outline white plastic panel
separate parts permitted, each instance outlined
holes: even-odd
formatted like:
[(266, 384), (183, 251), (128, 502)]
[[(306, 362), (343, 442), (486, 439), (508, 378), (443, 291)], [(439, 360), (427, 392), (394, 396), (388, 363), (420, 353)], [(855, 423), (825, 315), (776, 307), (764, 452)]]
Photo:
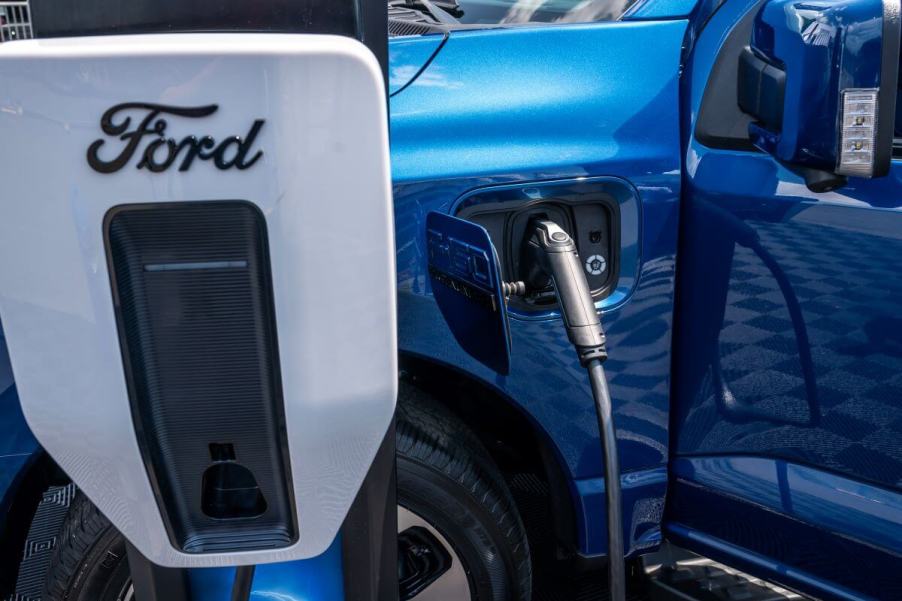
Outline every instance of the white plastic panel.
[[(145, 556), (165, 566), (213, 566), (290, 560), (318, 555), (333, 541), (384, 436), (393, 413), (397, 387), (394, 252), (385, 95), (378, 63), (364, 46), (350, 39), (327, 36), (236, 34), (185, 34), (28, 41), (0, 45), (0, 181), (0, 311), (26, 420), (46, 450)], [(278, 550), (189, 556), (170, 544), (138, 449), (127, 394), (102, 235), (103, 216), (112, 206), (127, 203), (227, 200), (249, 200), (261, 208), (268, 226), (282, 379), (299, 536), (295, 545)], [(216, 112), (203, 117), (168, 116), (166, 137), (211, 136), (218, 142), (235, 135), (246, 137), (255, 119), (265, 119), (248, 157), (260, 150), (263, 156), (249, 168), (218, 170), (212, 161), (196, 160), (187, 171), (178, 171), (179, 162), (159, 174), (136, 167), (150, 136), (122, 169), (105, 175), (89, 167), (86, 150), (98, 138), (108, 140), (100, 155), (109, 161), (124, 144), (100, 131), (101, 114), (124, 102), (148, 102), (183, 107), (218, 105)]]

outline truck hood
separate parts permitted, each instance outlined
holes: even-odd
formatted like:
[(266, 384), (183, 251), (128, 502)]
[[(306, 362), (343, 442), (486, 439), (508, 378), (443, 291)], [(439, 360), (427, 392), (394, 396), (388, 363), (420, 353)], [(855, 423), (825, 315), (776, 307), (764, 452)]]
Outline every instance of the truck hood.
[(408, 36), (391, 38), (389, 42), (389, 94), (394, 95), (401, 91), (415, 79), (430, 62), (443, 45), (447, 36), (439, 34), (429, 34), (431, 35)]

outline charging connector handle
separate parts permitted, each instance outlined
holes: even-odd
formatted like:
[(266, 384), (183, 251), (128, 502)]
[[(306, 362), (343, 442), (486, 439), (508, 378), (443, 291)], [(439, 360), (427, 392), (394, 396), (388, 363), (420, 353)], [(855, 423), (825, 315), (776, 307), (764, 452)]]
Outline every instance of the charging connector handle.
[(550, 276), (557, 294), (568, 337), (576, 350), (582, 365), (587, 369), (594, 399), (602, 446), (604, 465), (608, 536), (609, 588), (611, 601), (624, 601), (626, 592), (623, 532), (621, 508), (620, 468), (611, 398), (607, 384), (603, 363), (607, 356), (605, 335), (584, 274), (575, 243), (563, 229), (552, 221), (537, 219), (532, 221), (533, 235), (526, 244), (524, 257), (540, 269), (528, 271), (535, 277)]
[(552, 221), (535, 218), (532, 223), (534, 233), (527, 243), (527, 248), (533, 258), (552, 279), (557, 295), (569, 340), (575, 346), (581, 363), (584, 367), (594, 360), (604, 361), (607, 357), (605, 335), (587, 283), (574, 241), (559, 225)]

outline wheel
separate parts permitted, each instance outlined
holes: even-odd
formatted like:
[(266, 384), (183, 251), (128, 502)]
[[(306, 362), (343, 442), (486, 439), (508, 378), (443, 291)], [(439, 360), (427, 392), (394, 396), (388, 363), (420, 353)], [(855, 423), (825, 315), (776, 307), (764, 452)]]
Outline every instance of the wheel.
[[(529, 547), (522, 522), (510, 493), (499, 471), (478, 439), (465, 425), (442, 406), (417, 389), (401, 384), (397, 417), (397, 460), (399, 519), (399, 571), (403, 593), (409, 563), (405, 549), (405, 525), (413, 514), (412, 528), (418, 518), (428, 523), (428, 529), (442, 545), (451, 561), (444, 572), (414, 598), (420, 601), (467, 599), (482, 601), (528, 601), (531, 596), (531, 568)], [(431, 580), (420, 576), (419, 583)]]
[(46, 578), (43, 599), (49, 601), (132, 601), (133, 593), (126, 555), (125, 539), (112, 527), (110, 523), (88, 499), (79, 492), (75, 496), (64, 521)]
[[(531, 593), (531, 570), (529, 550), (523, 525), (503, 478), (476, 437), (454, 416), (417, 390), (402, 386), (397, 423), (398, 521), (399, 576), (402, 600), (429, 601), (529, 601)], [(131, 601), (133, 594), (123, 538), (85, 496), (78, 492), (69, 509), (45, 581), (44, 601)]]

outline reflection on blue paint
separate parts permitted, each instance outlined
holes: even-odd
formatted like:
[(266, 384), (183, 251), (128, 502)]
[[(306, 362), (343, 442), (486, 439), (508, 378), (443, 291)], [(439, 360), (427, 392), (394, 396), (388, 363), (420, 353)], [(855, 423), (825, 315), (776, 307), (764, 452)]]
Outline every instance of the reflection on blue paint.
[(667, 529), (670, 540), (697, 550), (712, 558), (727, 562), (733, 567), (754, 574), (766, 573), (773, 574), (776, 580), (802, 591), (815, 591), (819, 598), (832, 601), (865, 601), (856, 591), (829, 583), (793, 565), (776, 561), (769, 557), (699, 531), (696, 531), (679, 524), (670, 524)]
[[(902, 488), (902, 385), (897, 375), (902, 371), (902, 285), (897, 258), (902, 255), (902, 213), (897, 210), (902, 204), (902, 165), (895, 163), (888, 179), (855, 180), (840, 191), (817, 195), (767, 155), (708, 149), (693, 141), (690, 151), (694, 158), (686, 204), (678, 293), (683, 300), (677, 331), (694, 333), (677, 339), (675, 371), (677, 398), (678, 450), (682, 453), (748, 453), (813, 464), (886, 487)], [(809, 385), (799, 350), (799, 328), (794, 325), (791, 302), (766, 264), (735, 235), (720, 226), (711, 205), (740, 222), (782, 270), (801, 310), (814, 386)], [(743, 419), (725, 414), (718, 398), (726, 396), (755, 409), (760, 419)], [(812, 388), (816, 398), (816, 415), (812, 413)]]
[[(29, 455), (38, 451), (38, 444), (27, 425), (22, 411), (13, 377), (12, 368), (6, 343), (3, 333), (2, 324), (0, 324), (0, 457), (15, 455)], [(0, 483), (0, 497), (6, 494), (6, 485), (14, 481), (14, 474)]]
[[(661, 541), (661, 523), (664, 508), (663, 499), (667, 484), (667, 469), (663, 467), (650, 470), (633, 472), (621, 475), (622, 501), (625, 514), (632, 518), (623, 522), (625, 549), (625, 553), (634, 553), (656, 547)], [(582, 517), (598, 514), (603, 515), (605, 511), (605, 483), (603, 478), (590, 478), (576, 481), (576, 488), (583, 504)], [(590, 541), (607, 540), (607, 525), (604, 521), (579, 519), (580, 539)]]
[(623, 15), (622, 19), (627, 20), (643, 20), (677, 18), (685, 18), (692, 14), (700, 0), (639, 0)]
[[(900, 598), (899, 565), (902, 513), (902, 309), (898, 257), (902, 255), (902, 164), (895, 162), (888, 177), (871, 180), (851, 178), (845, 188), (825, 194), (813, 194), (801, 179), (766, 154), (706, 147), (689, 134), (680, 239), (673, 375), (673, 480), (668, 499), (668, 532), (683, 542), (720, 554), (725, 562), (744, 563), (759, 576), (791, 581), (826, 598), (849, 598), (850, 590), (877, 598)], [(711, 70), (725, 35), (746, 11), (757, 10), (758, 0), (739, 0), (725, 3), (699, 37), (686, 68), (686, 131), (692, 133)], [(774, 275), (774, 265), (785, 276), (784, 286)]]
[(389, 43), (389, 94), (394, 94), (399, 92), (412, 80), (417, 76), (430, 59), (440, 48), (445, 37), (441, 35), (427, 35), (423, 36), (410, 36), (394, 38)]
[(900, 511), (902, 507), (902, 495), (810, 467), (767, 458), (723, 457), (678, 458), (672, 465), (665, 532), (672, 541), (730, 565), (782, 583), (822, 599), (902, 599), (902, 581), (898, 578)]
[(695, 457), (678, 459), (673, 462), (672, 471), (673, 476), (731, 495), (742, 497), (748, 501), (831, 531), (902, 554), (902, 494), (873, 486), (804, 466), (776, 460), (753, 457)]
[[(337, 537), (327, 551), (315, 558), (283, 563), (258, 565), (255, 570), (250, 601), (340, 601), (344, 600), (342, 569), (341, 537)], [(190, 570), (189, 575), (193, 601), (224, 601), (230, 598), (231, 591), (235, 576), (235, 568), (207, 568)]]
[(6, 513), (9, 509), (14, 499), (16, 489), (15, 485), (21, 478), (22, 472), (29, 462), (30, 455), (12, 455), (0, 456), (0, 536), (5, 528)]

